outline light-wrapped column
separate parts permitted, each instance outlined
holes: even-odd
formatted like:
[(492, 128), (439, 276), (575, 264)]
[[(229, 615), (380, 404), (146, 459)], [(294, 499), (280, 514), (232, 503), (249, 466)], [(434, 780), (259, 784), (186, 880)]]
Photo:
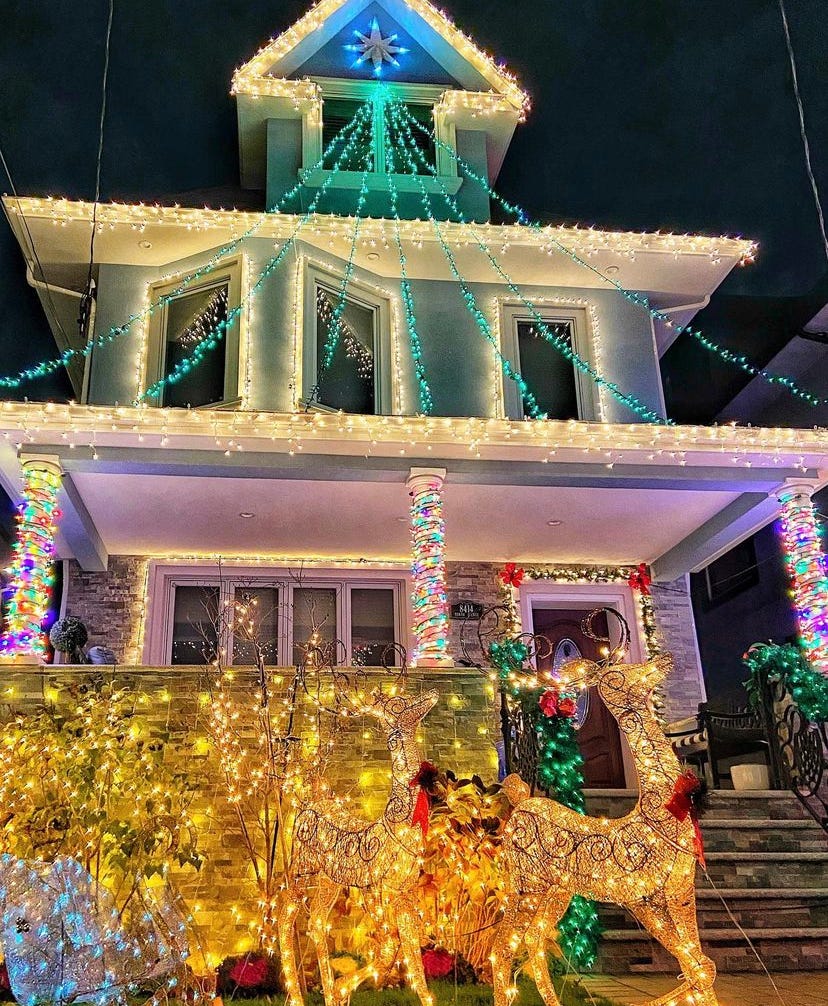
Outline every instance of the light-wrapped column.
[(412, 469), (406, 484), (411, 498), (411, 509), (413, 634), (417, 640), (413, 663), (417, 666), (452, 666), (448, 645), (449, 619), (445, 580), (445, 532), (442, 514), (442, 487), (445, 476), (444, 469)]
[(24, 454), (21, 458), (22, 472), (22, 497), (17, 506), (17, 533), (12, 564), (9, 571), (10, 581), (6, 591), (4, 630), (0, 638), (0, 655), (10, 657), (42, 657), (46, 647), (42, 624), (47, 613), (53, 580), (54, 540), (60, 513), (56, 502), (61, 483), (61, 468), (56, 458)]
[(813, 666), (828, 676), (828, 565), (821, 543), (812, 496), (815, 486), (805, 480), (788, 482), (776, 492), (780, 507), (780, 529), (791, 582), (791, 590), (802, 645)]

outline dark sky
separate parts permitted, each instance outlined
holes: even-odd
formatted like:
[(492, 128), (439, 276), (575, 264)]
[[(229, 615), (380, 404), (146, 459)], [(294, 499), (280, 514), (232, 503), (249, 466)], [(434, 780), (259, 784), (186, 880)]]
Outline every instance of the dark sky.
[[(514, 139), (498, 188), (537, 216), (621, 228), (741, 234), (761, 241), (759, 263), (732, 276), (724, 288), (728, 293), (785, 296), (807, 292), (828, 270), (806, 174), (777, 0), (445, 0), (456, 22), (485, 48), (506, 61), (532, 95), (534, 110)], [(308, 0), (116, 0), (101, 192), (105, 198), (146, 197), (237, 182), (237, 146), (234, 102), (228, 92), (233, 69), (304, 12)], [(92, 197), (107, 0), (0, 0), (0, 140), (20, 193)], [(787, 0), (815, 169), (828, 203), (828, 5), (825, 0)], [(0, 372), (7, 373), (55, 352), (36, 298), (25, 282), (22, 259), (5, 221), (0, 221)], [(31, 397), (62, 396), (67, 386), (61, 381), (30, 386)]]

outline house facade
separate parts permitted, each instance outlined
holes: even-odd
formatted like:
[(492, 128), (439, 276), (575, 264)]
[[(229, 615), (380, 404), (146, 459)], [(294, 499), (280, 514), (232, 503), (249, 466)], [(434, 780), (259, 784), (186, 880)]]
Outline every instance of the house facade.
[[(743, 239), (533, 225), (494, 191), (513, 134), (529, 113), (529, 100), (514, 79), (424, 0), (324, 0), (235, 73), (242, 203), (247, 207), (88, 203), (58, 198), (5, 197), (4, 205), (76, 388), (74, 403), (5, 402), (0, 407), (0, 477), (8, 493), (32, 500), (37, 555), (53, 541), (64, 571), (60, 611), (83, 618), (93, 643), (110, 645), (121, 665), (169, 668), (170, 678), (217, 658), (246, 666), (251, 650), (221, 613), (240, 599), (256, 598), (268, 662), (288, 668), (300, 661), (309, 641), (335, 644), (342, 665), (379, 665), (390, 644), (405, 647), (413, 664), (451, 674), (483, 658), (468, 614), (504, 601), (504, 563), (524, 570), (520, 583), (508, 583), (524, 629), (591, 652), (579, 620), (590, 609), (606, 605), (624, 616), (632, 628), (631, 658), (668, 648), (676, 665), (664, 698), (669, 720), (692, 714), (705, 695), (687, 577), (795, 504), (808, 510), (810, 494), (828, 481), (828, 442), (820, 430), (672, 426), (666, 422), (658, 358), (734, 267), (748, 263), (756, 248)], [(4, 637), (7, 654), (37, 660), (46, 587), (24, 561), (11, 591), (18, 619)], [(595, 707), (584, 742), (589, 782), (603, 787), (632, 784), (630, 762), (613, 724)], [(96, 228), (93, 311), (87, 329), (76, 335), (91, 229)], [(651, 582), (643, 593), (633, 574), (643, 562)], [(485, 731), (476, 742), (488, 758), (494, 744)]]

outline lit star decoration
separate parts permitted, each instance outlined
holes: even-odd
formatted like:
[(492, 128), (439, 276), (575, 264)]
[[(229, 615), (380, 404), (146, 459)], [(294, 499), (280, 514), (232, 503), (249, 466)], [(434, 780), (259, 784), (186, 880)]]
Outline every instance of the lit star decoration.
[(45, 640), (42, 623), (47, 614), (53, 579), (54, 538), (61, 513), (57, 506), (57, 496), (61, 483), (61, 472), (55, 463), (31, 459), (23, 463), (23, 500), (18, 504), (17, 531), (13, 561), (9, 571), (9, 584), (6, 608), (6, 628), (0, 639), (0, 655), (11, 656), (21, 655), (42, 656), (45, 652)]
[(359, 54), (352, 65), (353, 69), (369, 61), (373, 64), (373, 72), (375, 76), (381, 76), (384, 63), (389, 63), (396, 67), (400, 66), (397, 55), (407, 53), (408, 49), (396, 44), (397, 33), (384, 37), (375, 17), (371, 22), (369, 33), (364, 34), (358, 30), (354, 30), (354, 35), (360, 41), (345, 45), (345, 49)]
[(813, 666), (822, 673), (828, 675), (828, 569), (809, 487), (793, 486), (788, 490), (783, 490), (778, 496), (781, 507), (780, 527), (791, 583), (791, 589), (802, 646)]

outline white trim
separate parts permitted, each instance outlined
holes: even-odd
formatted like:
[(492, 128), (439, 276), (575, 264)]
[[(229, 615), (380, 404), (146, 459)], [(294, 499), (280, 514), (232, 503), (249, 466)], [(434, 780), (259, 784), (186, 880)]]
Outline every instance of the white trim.
[[(311, 573), (275, 566), (269, 569), (258, 564), (254, 566), (242, 562), (227, 564), (167, 563), (152, 561), (148, 570), (146, 603), (147, 615), (143, 663), (154, 666), (169, 666), (171, 658), (175, 586), (219, 586), (220, 602), (231, 601), (237, 587), (273, 587), (279, 590), (278, 646), (279, 660), (282, 666), (293, 666), (292, 595), (295, 588), (331, 588), (337, 591), (337, 634), (345, 644), (346, 650), (341, 662), (349, 666), (352, 661), (350, 622), (351, 612), (350, 591), (356, 588), (393, 590), (395, 642), (403, 644), (412, 653), (413, 643), (409, 629), (411, 621), (408, 600), (411, 592), (409, 575), (401, 573), (395, 576), (387, 570), (357, 569), (313, 569)], [(229, 634), (218, 643), (225, 648), (227, 662), (232, 663), (232, 639)]]
[[(536, 313), (546, 322), (553, 324), (565, 323), (570, 325), (572, 348), (583, 360), (594, 366), (595, 358), (594, 335), (590, 315), (587, 307), (550, 299), (533, 306)], [(498, 299), (497, 308), (499, 316), (501, 339), (501, 353), (525, 377), (520, 360), (518, 330), (518, 322), (535, 323), (533, 313), (521, 302)], [(600, 402), (594, 381), (572, 363), (572, 367), (575, 383), (579, 420), (589, 422), (597, 420), (600, 412)], [(518, 420), (524, 418), (524, 409), (519, 390), (515, 382), (502, 375), (504, 411), (507, 418)], [(550, 352), (556, 351), (550, 346)]]
[[(352, 278), (346, 290), (346, 299), (374, 312), (374, 415), (388, 415), (393, 413), (395, 400), (394, 391), (391, 298)], [(337, 294), (343, 277), (341, 273), (306, 258), (302, 278), (303, 320), (300, 351), (301, 365), (301, 384), (300, 403), (306, 402), (316, 384), (318, 363), (316, 294), (319, 285)], [(325, 411), (330, 411), (326, 406), (319, 406)]]
[[(242, 333), (248, 330), (247, 304), (242, 304), (242, 284), (246, 265), (243, 254), (226, 259), (180, 293), (181, 298), (197, 292), (226, 284), (228, 289), (227, 314), (241, 306), (241, 312), (225, 331), (223, 338), (225, 360), (224, 375), (224, 397), (222, 401), (202, 408), (234, 407), (242, 401), (246, 392), (245, 370), (246, 364)], [(147, 327), (148, 331), (139, 365), (139, 395), (163, 376), (168, 312), (168, 305), (164, 304), (159, 310), (151, 314)], [(149, 303), (156, 303), (160, 297), (177, 289), (185, 278), (191, 275), (193, 270), (188, 270), (148, 285)], [(163, 398), (157, 403), (163, 406)]]

